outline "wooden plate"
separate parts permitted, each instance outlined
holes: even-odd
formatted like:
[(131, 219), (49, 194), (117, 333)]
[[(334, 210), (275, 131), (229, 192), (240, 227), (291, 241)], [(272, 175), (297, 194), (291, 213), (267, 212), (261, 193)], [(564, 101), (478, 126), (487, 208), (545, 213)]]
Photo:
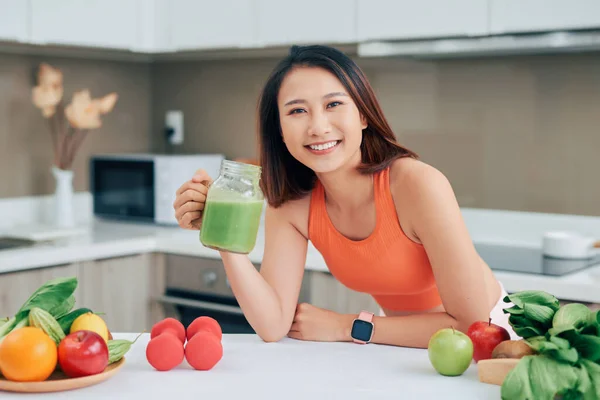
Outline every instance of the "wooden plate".
[(501, 358), (497, 359), (489, 359), (481, 360), (477, 363), (478, 375), (480, 382), (492, 384), (501, 386), (508, 373), (517, 365), (520, 359), (512, 358)]
[(124, 365), (125, 360), (124, 356), (122, 359), (110, 365), (100, 374), (77, 378), (69, 378), (61, 371), (55, 371), (47, 380), (40, 382), (16, 382), (7, 380), (2, 376), (0, 376), (0, 391), (4, 391), (28, 393), (36, 393), (57, 392), (77, 389), (97, 384), (108, 379), (118, 372), (120, 368)]

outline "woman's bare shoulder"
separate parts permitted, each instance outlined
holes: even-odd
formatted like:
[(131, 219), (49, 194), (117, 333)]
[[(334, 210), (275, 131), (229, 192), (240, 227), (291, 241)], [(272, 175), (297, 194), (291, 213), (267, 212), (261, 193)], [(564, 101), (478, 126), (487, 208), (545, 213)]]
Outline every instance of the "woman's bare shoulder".
[(311, 196), (310, 193), (301, 198), (293, 200), (289, 200), (277, 208), (267, 205), (267, 212), (277, 219), (284, 220), (288, 222), (298, 230), (303, 236), (308, 237), (308, 222), (310, 206), (310, 200)]
[(436, 168), (426, 163), (416, 159), (410, 158), (401, 158), (392, 163), (390, 171), (390, 189), (395, 193), (403, 193), (403, 197), (410, 196), (418, 196), (435, 194), (438, 191), (446, 192), (449, 186), (449, 182), (446, 176)]
[(439, 219), (446, 215), (455, 214), (459, 208), (452, 188), (449, 181), (443, 173), (434, 167), (419, 160), (405, 158), (397, 160), (392, 164), (390, 176), (390, 189), (401, 225), (411, 239), (417, 242), (421, 242), (418, 233), (424, 225), (429, 225), (430, 219)]

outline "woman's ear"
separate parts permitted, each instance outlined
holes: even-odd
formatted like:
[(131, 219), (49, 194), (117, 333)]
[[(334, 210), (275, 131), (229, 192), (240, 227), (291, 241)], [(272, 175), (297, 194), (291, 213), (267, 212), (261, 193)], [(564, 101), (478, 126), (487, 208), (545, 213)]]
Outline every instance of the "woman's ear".
[(365, 130), (368, 126), (367, 120), (365, 116), (362, 113), (361, 116), (361, 129)]

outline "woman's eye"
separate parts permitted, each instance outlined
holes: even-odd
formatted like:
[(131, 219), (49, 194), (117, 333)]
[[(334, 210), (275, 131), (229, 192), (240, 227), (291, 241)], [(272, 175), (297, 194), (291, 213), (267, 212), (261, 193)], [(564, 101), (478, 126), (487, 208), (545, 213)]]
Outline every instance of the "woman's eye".
[(338, 101), (334, 101), (334, 102), (329, 103), (327, 107), (330, 108), (330, 107), (334, 107), (338, 105), (341, 105), (342, 103)]
[(289, 114), (295, 114), (300, 113), (305, 111), (302, 109), (298, 109), (300, 108), (291, 110)]

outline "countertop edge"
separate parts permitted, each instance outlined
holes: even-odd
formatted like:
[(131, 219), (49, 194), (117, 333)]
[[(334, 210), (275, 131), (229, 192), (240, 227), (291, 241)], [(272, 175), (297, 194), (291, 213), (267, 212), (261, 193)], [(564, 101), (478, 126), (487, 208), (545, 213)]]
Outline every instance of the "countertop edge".
[[(217, 251), (198, 245), (196, 237), (192, 234), (169, 228), (158, 229), (153, 233), (144, 233), (146, 228), (132, 227), (139, 231), (126, 238), (113, 237), (97, 242), (77, 242), (60, 245), (45, 245), (15, 250), (7, 250), (0, 252), (0, 274), (23, 271), (102, 259), (146, 253), (162, 253), (186, 256), (220, 259), (220, 255)], [(600, 303), (600, 265), (582, 271), (559, 277), (513, 272), (494, 270), (494, 274), (502, 283), (508, 292), (530, 289), (535, 290), (545, 290), (559, 298), (583, 302)], [(304, 270), (313, 271), (328, 272), (328, 269), (319, 252), (309, 243)], [(258, 264), (262, 262), (264, 243), (260, 240), (249, 256), (252, 262)], [(114, 226), (108, 225), (102, 229), (110, 231)]]

